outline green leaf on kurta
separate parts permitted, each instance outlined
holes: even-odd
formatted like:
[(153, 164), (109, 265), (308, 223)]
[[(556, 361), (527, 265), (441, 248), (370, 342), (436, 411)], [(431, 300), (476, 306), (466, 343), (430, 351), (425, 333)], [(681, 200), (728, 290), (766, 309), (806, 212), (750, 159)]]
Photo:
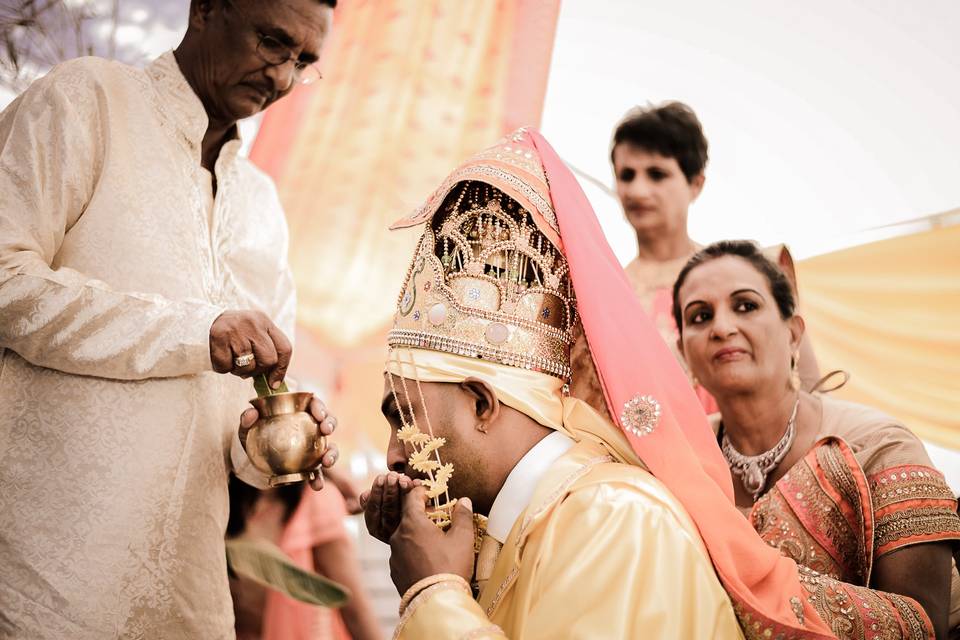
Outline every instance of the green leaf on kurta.
[(314, 572), (299, 567), (275, 545), (265, 541), (241, 539), (234, 539), (226, 541), (226, 549), (228, 565), (235, 574), (248, 578), (261, 585), (275, 590), (296, 600), (310, 604), (333, 608), (341, 607), (347, 602), (351, 594), (347, 588)]
[(264, 397), (288, 392), (288, 388), (285, 382), (281, 382), (278, 388), (274, 390), (269, 386), (268, 379), (266, 374), (260, 374), (254, 377), (254, 386), (258, 397)]

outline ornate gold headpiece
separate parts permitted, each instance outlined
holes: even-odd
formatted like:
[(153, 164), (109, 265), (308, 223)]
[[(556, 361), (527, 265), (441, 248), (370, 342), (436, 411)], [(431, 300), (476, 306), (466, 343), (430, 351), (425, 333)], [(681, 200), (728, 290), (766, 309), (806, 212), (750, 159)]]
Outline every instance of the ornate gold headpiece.
[(541, 231), (527, 211), (501, 190), (485, 182), (472, 181), (455, 184), (420, 240), (397, 305), (394, 326), (387, 337), (390, 347), (417, 347), (488, 360), (515, 367), (543, 372), (566, 380), (570, 375), (570, 348), (577, 315), (565, 257)]
[[(387, 338), (395, 371), (403, 368), (407, 356), (413, 366), (413, 349), (423, 349), (469, 357), (548, 374), (567, 382), (571, 376), (570, 353), (577, 318), (573, 291), (544, 172), (535, 148), (521, 129), (478, 154), (456, 169), (414, 214), (391, 228), (425, 225), (399, 297), (393, 327)], [(423, 475), (434, 509), (429, 515), (441, 527), (447, 526), (453, 503), (446, 489), (454, 468), (441, 462), (438, 450), (445, 442), (434, 435), (429, 416), (423, 416), (426, 429), (422, 431), (411, 411), (409, 423), (406, 419), (397, 437), (411, 449), (410, 466)], [(405, 377), (399, 376), (407, 398), (411, 390)]]

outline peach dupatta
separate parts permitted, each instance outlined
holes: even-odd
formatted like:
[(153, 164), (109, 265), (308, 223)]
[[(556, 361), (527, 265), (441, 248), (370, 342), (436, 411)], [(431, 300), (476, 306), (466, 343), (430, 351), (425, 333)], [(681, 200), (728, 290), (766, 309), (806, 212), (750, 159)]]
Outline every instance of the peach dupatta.
[[(537, 131), (527, 131), (546, 171), (551, 197), (571, 275), (584, 330), (609, 411), (642, 461), (683, 505), (698, 528), (721, 582), (730, 596), (747, 637), (777, 637), (834, 638), (807, 599), (796, 564), (765, 544), (734, 506), (731, 477), (698, 400), (676, 360), (641, 307), (621, 267), (607, 243), (592, 208), (577, 181), (546, 140)], [(662, 411), (653, 432), (639, 437), (627, 428), (630, 401), (647, 396), (655, 399)]]

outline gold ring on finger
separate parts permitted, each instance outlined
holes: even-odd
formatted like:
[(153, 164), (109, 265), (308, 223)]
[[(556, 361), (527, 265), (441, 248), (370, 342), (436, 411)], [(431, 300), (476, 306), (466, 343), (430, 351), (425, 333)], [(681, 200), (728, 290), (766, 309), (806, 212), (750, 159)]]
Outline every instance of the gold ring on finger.
[(255, 357), (253, 353), (246, 353), (248, 354), (243, 354), (234, 358), (234, 363), (237, 368), (242, 368), (254, 363)]

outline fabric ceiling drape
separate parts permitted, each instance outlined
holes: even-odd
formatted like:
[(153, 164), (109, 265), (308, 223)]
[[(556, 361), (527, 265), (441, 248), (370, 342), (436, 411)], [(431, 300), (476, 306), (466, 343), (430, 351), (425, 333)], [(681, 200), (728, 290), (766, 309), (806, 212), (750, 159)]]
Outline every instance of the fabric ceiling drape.
[(452, 167), (518, 126), (539, 125), (559, 10), (559, 0), (341, 0), (335, 12), (333, 33), (322, 58), (323, 80), (300, 88), (267, 110), (251, 151), (251, 159), (274, 178), (291, 228), (290, 257), (298, 293), (298, 337), (291, 373), (321, 391), (346, 428), (337, 437), (343, 453), (382, 450), (388, 434), (379, 411), (385, 335), (417, 235), (387, 231), (388, 225), (421, 204)]
[(882, 409), (900, 419), (920, 437), (944, 446), (960, 450), (960, 322), (960, 224), (867, 244), (811, 258), (797, 263), (801, 304), (822, 372), (840, 368), (850, 373), (850, 381), (835, 395)]
[(387, 225), (419, 205), (454, 165), (517, 126), (539, 125), (560, 0), (385, 1), (351, 0), (337, 7), (332, 38), (323, 56), (323, 80), (299, 89), (267, 111), (250, 156), (275, 179), (291, 230), (290, 258), (298, 290), (298, 321), (330, 346), (349, 347), (385, 326), (392, 312), (415, 237), (387, 232)]

